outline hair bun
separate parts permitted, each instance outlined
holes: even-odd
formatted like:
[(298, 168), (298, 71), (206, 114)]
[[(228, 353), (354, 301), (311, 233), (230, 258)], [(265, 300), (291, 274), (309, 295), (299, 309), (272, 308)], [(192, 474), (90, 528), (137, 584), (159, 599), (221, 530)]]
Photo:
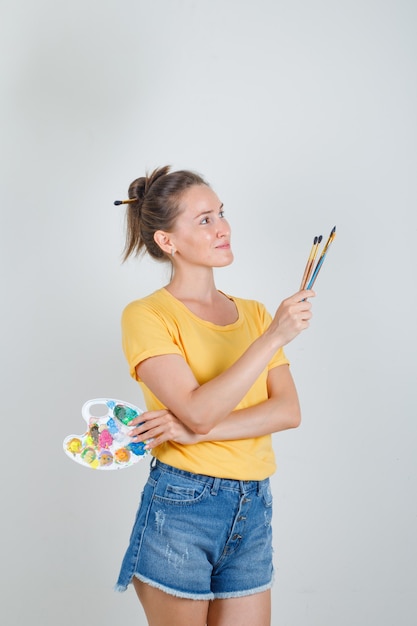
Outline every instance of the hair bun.
[(133, 199), (135, 198), (140, 201), (143, 201), (146, 193), (146, 177), (140, 177), (132, 182), (129, 187), (128, 194), (129, 199)]
[(155, 169), (150, 175), (148, 174), (144, 177), (138, 178), (131, 183), (128, 194), (130, 199), (135, 199), (139, 200), (140, 205), (148, 193), (150, 189), (156, 181), (169, 173), (170, 166), (166, 166)]

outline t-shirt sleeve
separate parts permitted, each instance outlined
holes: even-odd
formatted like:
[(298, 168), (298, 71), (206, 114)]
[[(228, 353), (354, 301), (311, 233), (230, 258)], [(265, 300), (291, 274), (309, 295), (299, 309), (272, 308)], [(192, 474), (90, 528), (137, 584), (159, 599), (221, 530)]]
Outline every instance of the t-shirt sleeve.
[[(289, 365), (290, 363), (285, 354), (283, 348), (280, 348), (275, 354), (268, 364), (268, 370), (281, 365)], [(264, 327), (264, 331), (268, 328), (272, 321), (272, 317), (268, 311), (263, 307)]]
[(155, 356), (166, 354), (177, 354), (182, 355), (180, 348), (175, 342), (174, 334), (167, 323), (161, 316), (156, 309), (148, 305), (142, 301), (137, 301), (131, 303), (123, 310), (121, 323), (122, 331), (122, 344), (123, 350), (129, 365), (130, 374), (135, 380), (139, 381), (136, 371), (136, 366), (146, 359)]

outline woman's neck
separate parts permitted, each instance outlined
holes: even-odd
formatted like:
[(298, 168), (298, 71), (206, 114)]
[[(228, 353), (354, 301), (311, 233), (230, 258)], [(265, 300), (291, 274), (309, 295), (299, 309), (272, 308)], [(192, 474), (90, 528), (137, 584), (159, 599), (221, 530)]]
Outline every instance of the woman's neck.
[(188, 273), (186, 281), (181, 275), (176, 274), (171, 281), (165, 288), (168, 292), (188, 308), (193, 314), (202, 319), (223, 326), (233, 324), (239, 319), (239, 315), (237, 307), (234, 301), (217, 290), (214, 282), (213, 271), (209, 273), (202, 273), (194, 272), (192, 276)]
[(208, 304), (218, 299), (219, 293), (215, 285), (213, 271), (211, 268), (203, 268), (197, 268), (192, 273), (188, 271), (186, 275), (182, 272), (176, 271), (166, 288), (173, 296), (182, 301), (187, 300), (199, 301)]

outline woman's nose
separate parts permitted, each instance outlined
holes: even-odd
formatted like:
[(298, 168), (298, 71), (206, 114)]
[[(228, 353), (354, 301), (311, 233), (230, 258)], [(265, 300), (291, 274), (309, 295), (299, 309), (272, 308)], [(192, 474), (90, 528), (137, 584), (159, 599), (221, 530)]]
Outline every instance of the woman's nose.
[(217, 236), (220, 237), (224, 237), (229, 235), (230, 233), (230, 226), (227, 221), (223, 218), (219, 220), (217, 230)]

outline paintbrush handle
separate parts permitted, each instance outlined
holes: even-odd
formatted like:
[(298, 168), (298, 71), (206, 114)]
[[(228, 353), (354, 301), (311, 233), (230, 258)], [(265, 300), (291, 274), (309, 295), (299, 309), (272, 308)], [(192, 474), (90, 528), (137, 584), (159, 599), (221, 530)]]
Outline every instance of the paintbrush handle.
[(308, 290), (312, 288), (317, 277), (326, 255), (325, 254), (321, 256), (311, 277), (306, 288)]
[(306, 265), (301, 283), (300, 290), (303, 290), (309, 279), (317, 252), (319, 242), (321, 241), (321, 236), (320, 238), (316, 236), (314, 239), (313, 243)]
[(311, 269), (313, 265), (313, 259), (309, 259), (309, 260), (306, 266), (303, 277), (301, 283), (300, 290), (304, 289), (307, 282), (311, 273)]

